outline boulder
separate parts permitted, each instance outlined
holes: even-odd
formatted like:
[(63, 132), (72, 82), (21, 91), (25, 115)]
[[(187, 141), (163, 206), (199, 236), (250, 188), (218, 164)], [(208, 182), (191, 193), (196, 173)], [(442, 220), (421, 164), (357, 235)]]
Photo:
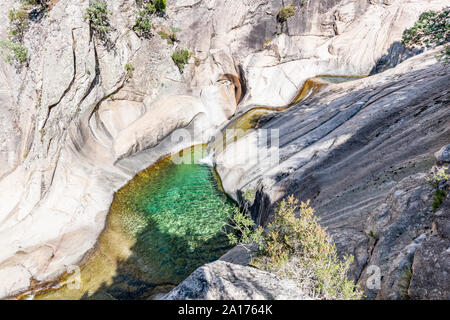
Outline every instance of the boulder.
[(444, 146), (438, 151), (435, 153), (435, 157), (437, 161), (438, 164), (441, 165), (449, 164), (450, 162), (450, 144), (449, 144), (445, 146)]
[(292, 280), (281, 278), (270, 273), (253, 268), (221, 261), (217, 261), (198, 268), (185, 280), (163, 298), (166, 300), (312, 300), (298, 288)]

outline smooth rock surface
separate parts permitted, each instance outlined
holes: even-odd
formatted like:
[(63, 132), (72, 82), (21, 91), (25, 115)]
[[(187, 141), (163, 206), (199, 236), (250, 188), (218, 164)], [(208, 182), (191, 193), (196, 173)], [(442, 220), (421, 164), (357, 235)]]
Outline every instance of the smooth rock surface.
[[(253, 216), (258, 222), (265, 224), (269, 221), (275, 202), (292, 193), (300, 200), (311, 199), (323, 226), (327, 227), (341, 253), (350, 253), (356, 257), (350, 275), (366, 289), (366, 281), (370, 275), (368, 267), (374, 265), (381, 269), (381, 287), (368, 294), (368, 298), (399, 299), (405, 296), (402, 277), (412, 265), (415, 251), (428, 236), (421, 236), (431, 229), (432, 196), (434, 191), (425, 180), (435, 162), (434, 153), (450, 141), (449, 67), (438, 63), (434, 57), (439, 48), (434, 51), (424, 53), (408, 60), (394, 68), (374, 76), (348, 83), (326, 86), (315, 96), (276, 115), (262, 125), (260, 129), (279, 130), (279, 164), (272, 164), (269, 156), (261, 157), (266, 147), (265, 141), (258, 141), (257, 131), (252, 131), (245, 137), (227, 146), (223, 152), (216, 154), (217, 169), (222, 178), (225, 190), (238, 200), (240, 193), (250, 189), (256, 191), (256, 200), (251, 208)], [(448, 292), (450, 288), (446, 283), (440, 292)], [(372, 234), (376, 234), (378, 238), (375, 246)], [(251, 152), (237, 153), (250, 148)], [(436, 258), (442, 258), (435, 249)]]
[(196, 270), (185, 280), (162, 299), (169, 300), (275, 300), (311, 300), (311, 298), (304, 294), (295, 284), (292, 280), (281, 278), (270, 273), (253, 268), (221, 261), (217, 261), (200, 267)]

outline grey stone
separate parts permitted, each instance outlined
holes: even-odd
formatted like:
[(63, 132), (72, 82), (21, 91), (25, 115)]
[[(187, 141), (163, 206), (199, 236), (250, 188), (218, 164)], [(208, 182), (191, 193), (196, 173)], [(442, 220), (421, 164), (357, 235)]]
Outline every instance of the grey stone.
[(309, 300), (311, 299), (298, 288), (292, 280), (281, 278), (270, 273), (253, 268), (221, 261), (217, 261), (200, 267), (196, 270), (185, 280), (168, 294), (163, 299), (170, 300), (234, 300)]
[(438, 151), (435, 153), (435, 157), (437, 161), (438, 164), (446, 164), (450, 163), (450, 144), (444, 146)]

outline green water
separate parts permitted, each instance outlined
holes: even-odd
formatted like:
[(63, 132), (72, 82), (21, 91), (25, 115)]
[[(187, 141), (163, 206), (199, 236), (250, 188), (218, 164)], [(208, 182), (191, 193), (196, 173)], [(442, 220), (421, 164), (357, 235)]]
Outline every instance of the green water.
[[(217, 259), (231, 248), (227, 239), (224, 229), (235, 205), (222, 191), (219, 179), (213, 168), (197, 164), (175, 164), (170, 156), (138, 174), (133, 180), (116, 193), (108, 217), (105, 230), (99, 238), (98, 247), (81, 267), (81, 287), (76, 289), (70, 288), (71, 276), (68, 275), (59, 281), (59, 288), (52, 288), (30, 293), (37, 299), (149, 299), (160, 293), (166, 293), (183, 280), (199, 266)], [(185, 150), (184, 155), (194, 155), (199, 159), (204, 156), (205, 147)]]
[(116, 200), (121, 208), (125, 208), (122, 213), (124, 230), (128, 234), (135, 235), (137, 240), (134, 250), (146, 266), (147, 276), (153, 282), (162, 282), (176, 283), (180, 282), (196, 268), (204, 263), (218, 259), (230, 247), (224, 232), (224, 226), (234, 206), (221, 190), (213, 169), (207, 166), (195, 164), (183, 164), (177, 165), (167, 160), (160, 163), (147, 174), (142, 174), (130, 184), (129, 194), (121, 193)]

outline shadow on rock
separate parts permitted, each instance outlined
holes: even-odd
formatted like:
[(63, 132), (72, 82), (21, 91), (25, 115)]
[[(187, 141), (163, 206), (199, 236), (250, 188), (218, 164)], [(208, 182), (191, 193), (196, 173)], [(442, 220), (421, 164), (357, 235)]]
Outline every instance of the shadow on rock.
[(162, 232), (155, 221), (150, 219), (148, 226), (138, 234), (135, 245), (131, 249), (132, 253), (127, 260), (118, 262), (116, 273), (111, 284), (104, 283), (97, 291), (90, 295), (86, 293), (81, 299), (111, 299), (126, 300), (130, 299), (141, 300), (157, 298), (167, 293), (192, 273), (195, 269), (204, 264), (216, 260), (230, 248), (227, 238), (224, 233), (220, 232), (205, 241), (199, 241), (196, 234), (188, 231), (182, 236)]

